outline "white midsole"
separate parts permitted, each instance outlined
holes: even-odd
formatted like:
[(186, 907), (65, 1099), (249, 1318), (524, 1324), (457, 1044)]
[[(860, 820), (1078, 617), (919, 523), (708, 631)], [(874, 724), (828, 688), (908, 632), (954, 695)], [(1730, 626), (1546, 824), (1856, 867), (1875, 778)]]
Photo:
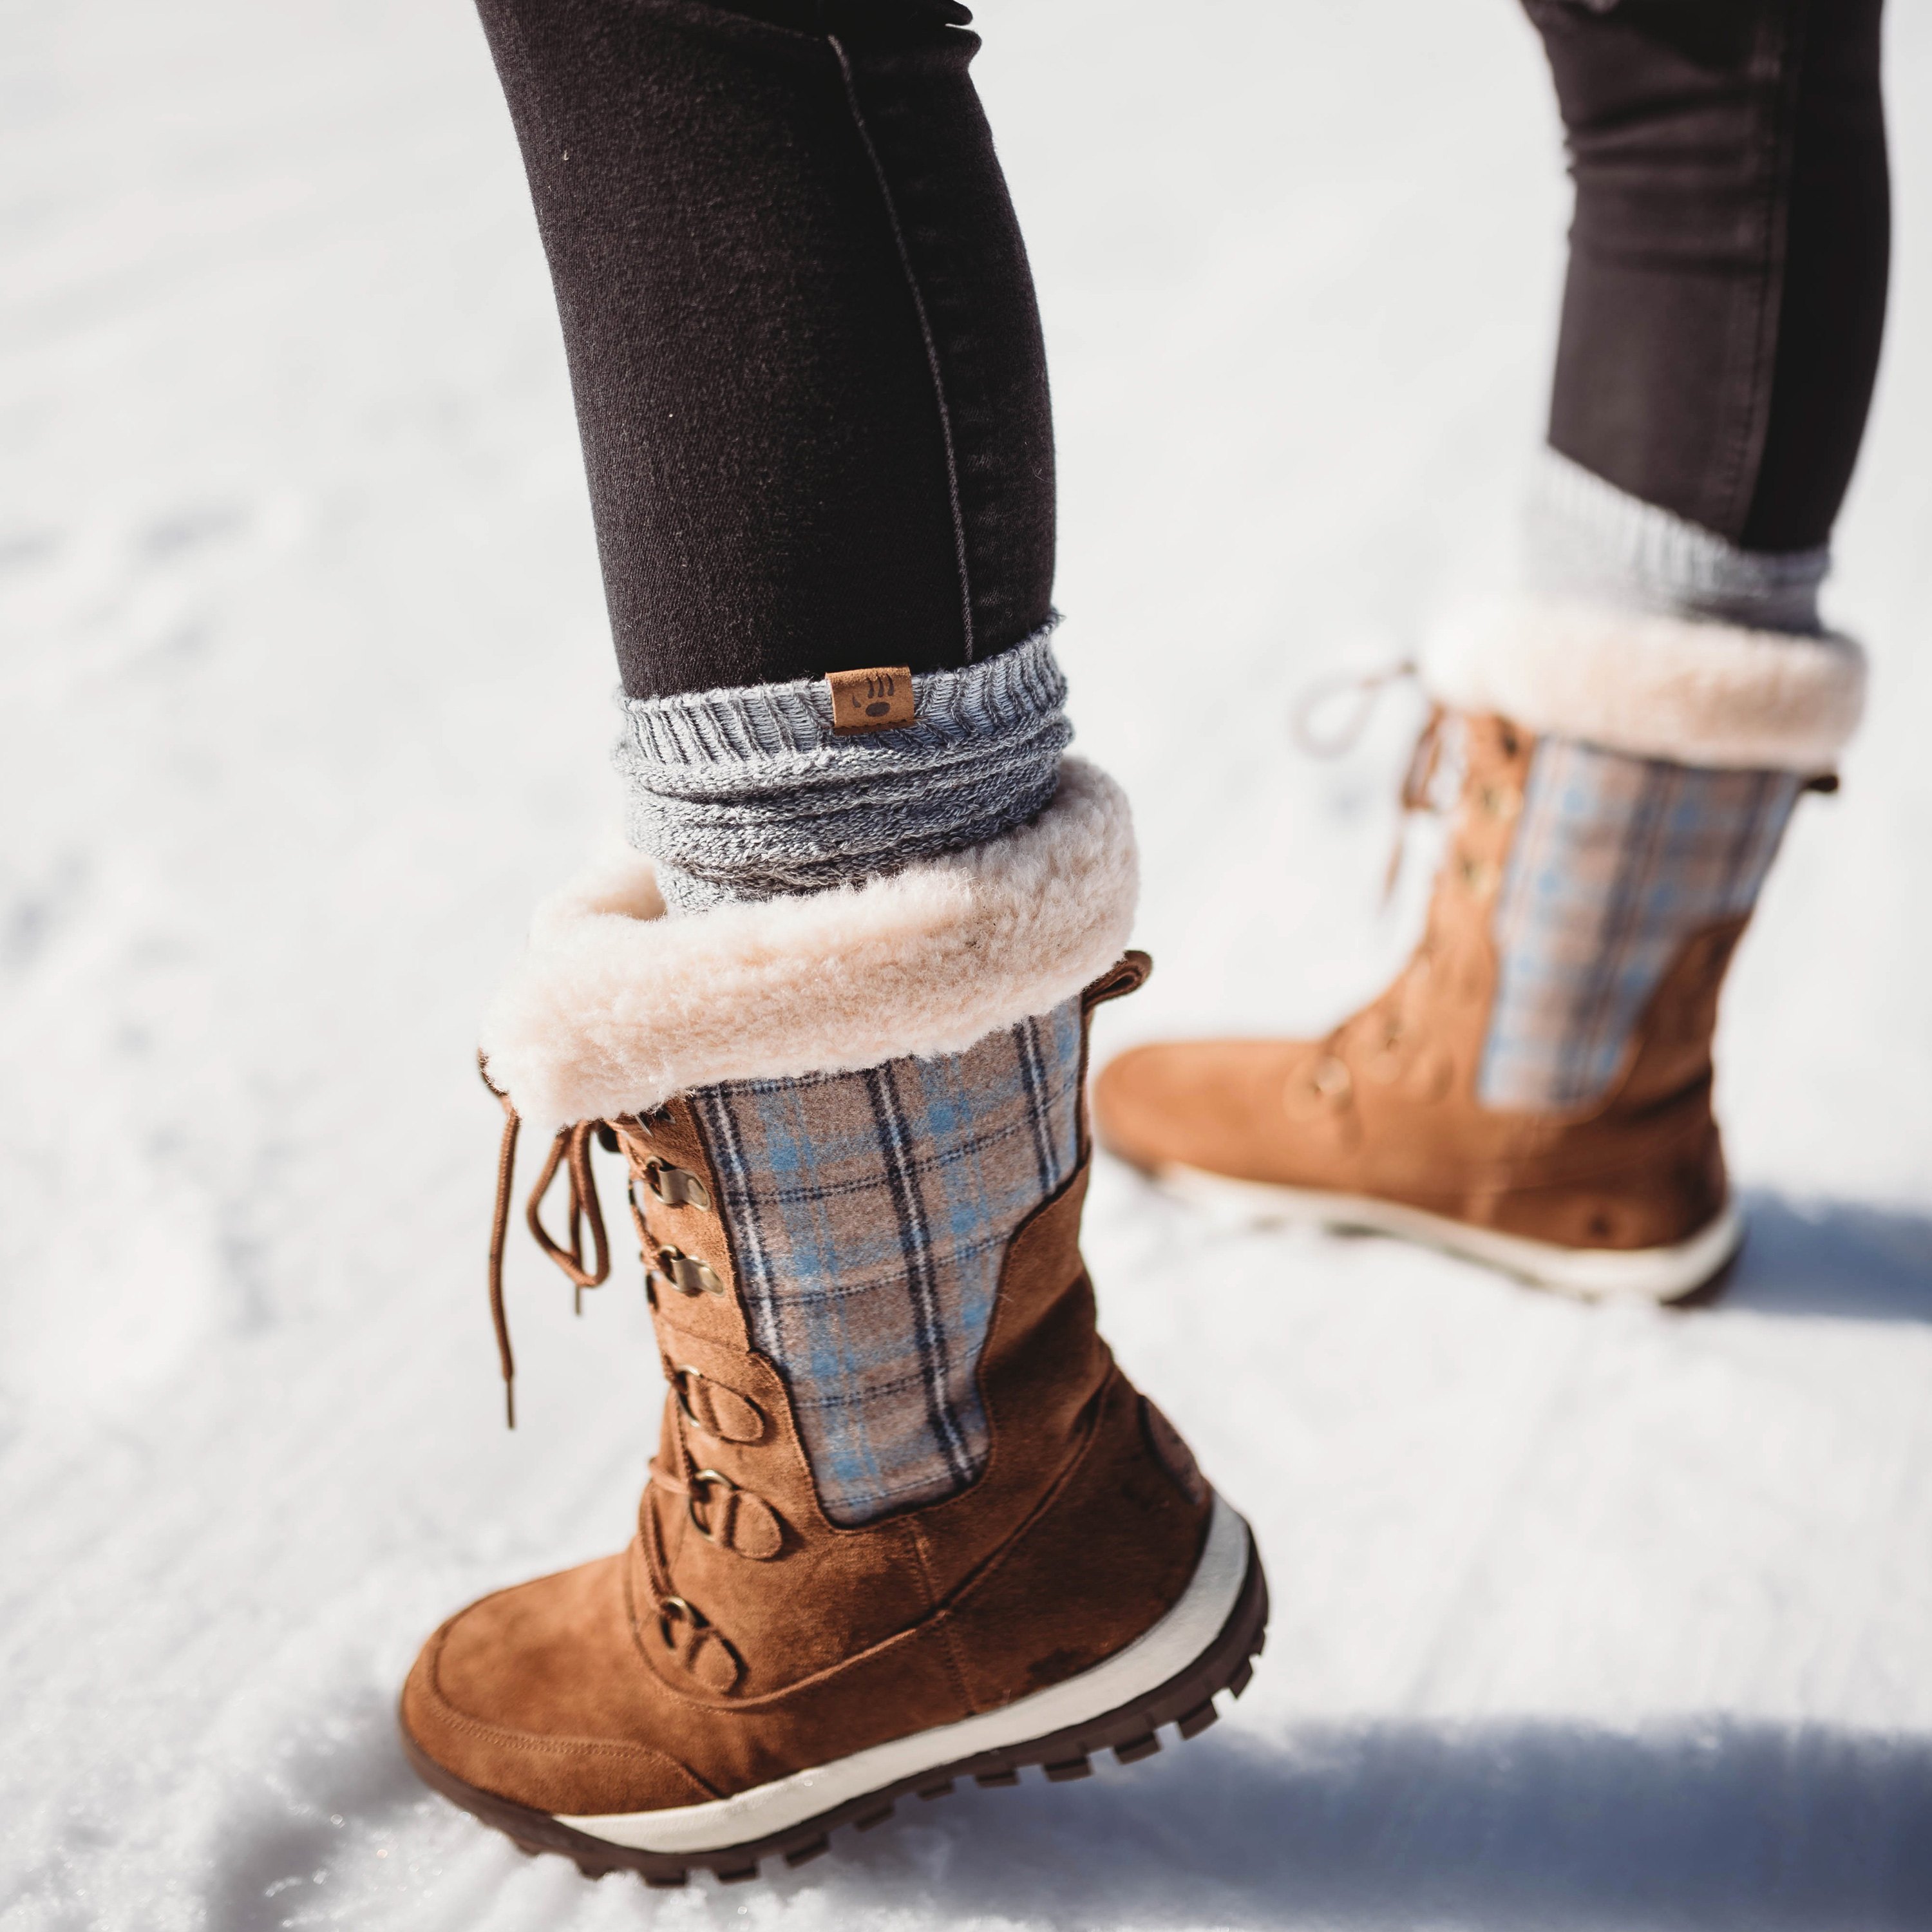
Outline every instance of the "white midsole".
[(874, 1747), (721, 1800), (689, 1806), (630, 1814), (560, 1816), (559, 1822), (591, 1836), (631, 1849), (670, 1854), (723, 1850), (786, 1830), (850, 1801), (908, 1778), (987, 1751), (1021, 1744), (1106, 1714), (1156, 1689), (1196, 1660), (1212, 1644), (1235, 1606), (1247, 1568), (1250, 1539), (1244, 1520), (1216, 1495), (1204, 1551), (1186, 1590), (1159, 1622), (1125, 1648), (1084, 1672), (999, 1708)]
[(1709, 1280), (1736, 1252), (1744, 1238), (1744, 1220), (1734, 1203), (1728, 1202), (1716, 1218), (1689, 1240), (1674, 1246), (1631, 1250), (1573, 1248), (1478, 1227), (1407, 1204), (1376, 1197), (1304, 1189), (1239, 1179), (1179, 1164), (1160, 1168), (1156, 1178), (1178, 1196), (1210, 1209), (1233, 1210), (1250, 1220), (1303, 1222), (1394, 1235), (1439, 1248), (1580, 1299), (1662, 1302), (1688, 1294)]

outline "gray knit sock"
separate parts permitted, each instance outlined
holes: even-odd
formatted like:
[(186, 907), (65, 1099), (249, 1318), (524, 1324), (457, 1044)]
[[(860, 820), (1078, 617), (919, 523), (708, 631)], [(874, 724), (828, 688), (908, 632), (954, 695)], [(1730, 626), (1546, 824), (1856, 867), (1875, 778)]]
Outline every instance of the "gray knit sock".
[(1051, 623), (1016, 647), (975, 665), (914, 677), (915, 722), (904, 728), (836, 736), (830, 697), (822, 680), (623, 701), (626, 728), (615, 760), (627, 783), (629, 842), (653, 858), (667, 905), (686, 912), (728, 902), (824, 890), (986, 841), (1036, 815), (1053, 798), (1072, 728), (1064, 711), (1066, 687), (1050, 646)]
[(1531, 589), (1548, 595), (1583, 598), (1649, 614), (1712, 619), (1757, 629), (1810, 634), (1820, 631), (1816, 594), (1831, 561), (1828, 549), (1779, 553), (1749, 552), (1670, 513), (1629, 495), (1552, 448), (1541, 452), (1526, 514), (1526, 563)]

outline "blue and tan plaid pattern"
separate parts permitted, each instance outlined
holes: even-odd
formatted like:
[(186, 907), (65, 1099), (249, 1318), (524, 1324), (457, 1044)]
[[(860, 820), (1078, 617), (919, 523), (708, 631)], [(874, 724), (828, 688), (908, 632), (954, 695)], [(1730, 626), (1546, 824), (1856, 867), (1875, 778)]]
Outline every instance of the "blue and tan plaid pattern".
[(711, 1150), (753, 1342), (785, 1378), (823, 1507), (832, 1521), (847, 1526), (956, 1492), (984, 1466), (988, 1433), (975, 1380), (1007, 1244), (1022, 1221), (1069, 1177), (1077, 1162), (1082, 1030), (1077, 999), (948, 1057), (896, 1059), (855, 1073), (726, 1083), (690, 1095)]
[(1700, 929), (1750, 911), (1796, 799), (1798, 779), (1783, 772), (1694, 769), (1550, 736), (1537, 743), (1494, 917), (1499, 975), (1477, 1083), (1479, 1100), (1491, 1107), (1544, 1110), (1578, 1107), (1600, 1098), (1615, 1079), (1642, 1013), (1684, 943)]

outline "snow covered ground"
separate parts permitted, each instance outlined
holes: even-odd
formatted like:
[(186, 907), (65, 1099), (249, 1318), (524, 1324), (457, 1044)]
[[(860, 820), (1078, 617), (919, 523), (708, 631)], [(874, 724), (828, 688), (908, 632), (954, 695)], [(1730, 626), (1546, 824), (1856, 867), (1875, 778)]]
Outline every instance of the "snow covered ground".
[[(1115, 1169), (1100, 1176), (1089, 1251), (1111, 1333), (1257, 1525), (1277, 1608), (1264, 1666), (1236, 1714), (1196, 1744), (1082, 1786), (970, 1792), (766, 1886), (666, 1894), (526, 1861), (430, 1796), (393, 1742), (394, 1689), (422, 1634), (470, 1594), (615, 1546), (626, 1532), (656, 1412), (642, 1298), (613, 1286), (574, 1324), (558, 1282), (520, 1250), (512, 1277), (523, 1426), (506, 1436), (482, 1297), (496, 1118), (470, 1062), (472, 1028), (533, 898), (556, 878), (614, 807), (613, 681), (557, 334), (514, 147), (474, 20), (459, 0), (4, 0), (0, 200), (0, 1928), (818, 1928), (1932, 1925), (1932, 16), (1906, 6), (1890, 22), (1900, 233), (1890, 349), (1832, 608), (1871, 640), (1878, 698), (1838, 800), (1808, 802), (1730, 991), (1721, 1046), (1734, 1160), (1754, 1213), (1751, 1247), (1718, 1306), (1677, 1316), (1568, 1306), (1390, 1245), (1202, 1226)], [(1437, 610), (1507, 568), (1510, 507), (1535, 442), (1559, 271), (1565, 194), (1534, 40), (1508, 0), (986, 0), (982, 81), (1035, 256), (1053, 356), (1063, 463), (1061, 598), (1083, 742), (1129, 783), (1146, 852), (1143, 938), (1160, 962), (1150, 989), (1103, 1020), (1102, 1046), (1172, 1029), (1315, 1023), (1333, 1016), (1402, 950), (1419, 872), (1394, 916), (1377, 906), (1396, 770), (1412, 726), (1394, 700), (1356, 753), (1316, 765), (1290, 752), (1284, 714), (1312, 674), (1400, 653)]]

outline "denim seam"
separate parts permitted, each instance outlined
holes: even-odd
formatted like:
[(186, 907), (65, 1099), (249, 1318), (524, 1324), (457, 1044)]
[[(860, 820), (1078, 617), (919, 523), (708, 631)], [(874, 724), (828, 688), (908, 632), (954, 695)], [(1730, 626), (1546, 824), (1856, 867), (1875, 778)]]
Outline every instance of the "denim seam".
[(1791, 56), (1790, 14), (1798, 10), (1803, 0), (1792, 0), (1789, 10), (1774, 10), (1760, 24), (1769, 96), (1757, 146), (1765, 187), (1760, 210), (1760, 265), (1749, 285), (1750, 296), (1734, 313), (1733, 331), (1748, 338), (1741, 346), (1747, 358), (1748, 374), (1743, 392), (1748, 406), (1735, 416), (1723, 455), (1724, 468), (1718, 487), (1723, 514), (1715, 520), (1720, 531), (1742, 530), (1754, 496), (1768, 430), (1784, 283), (1797, 62)]
[(974, 662), (975, 646), (973, 603), (964, 520), (951, 416), (938, 344), (888, 178), (864, 116), (850, 62), (839, 38), (828, 32), (825, 39), (837, 59), (853, 123), (878, 184), (896, 248), (915, 311), (932, 381), (944, 454), (960, 587), (964, 662)]

